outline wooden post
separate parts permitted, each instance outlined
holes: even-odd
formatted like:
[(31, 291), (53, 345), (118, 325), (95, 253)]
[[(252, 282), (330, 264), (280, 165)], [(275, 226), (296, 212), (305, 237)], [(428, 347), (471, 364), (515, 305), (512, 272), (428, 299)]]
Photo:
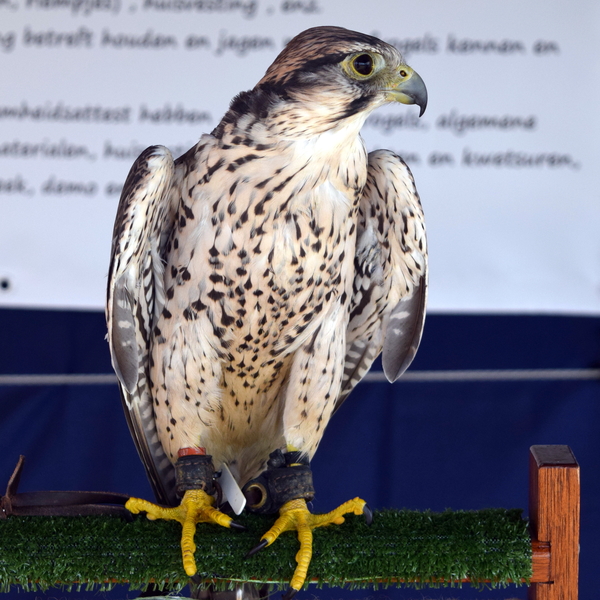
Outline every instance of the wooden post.
[(531, 446), (530, 453), (530, 489), (529, 512), (532, 538), (534, 542), (548, 543), (550, 547), (550, 557), (549, 580), (545, 583), (532, 583), (529, 589), (528, 600), (578, 600), (579, 539), (580, 517), (580, 477), (579, 466), (570, 448), (562, 445), (542, 446)]

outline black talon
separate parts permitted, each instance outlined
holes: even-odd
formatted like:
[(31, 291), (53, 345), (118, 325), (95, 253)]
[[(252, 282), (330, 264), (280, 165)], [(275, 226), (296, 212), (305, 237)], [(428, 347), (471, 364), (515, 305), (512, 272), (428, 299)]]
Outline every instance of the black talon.
[(365, 521), (367, 525), (371, 525), (373, 520), (373, 512), (371, 508), (366, 504), (365, 504), (363, 508), (363, 513), (365, 517)]
[(295, 595), (299, 591), (295, 589), (290, 587), (283, 595), (282, 593), (282, 599), (285, 600), (291, 600)]
[(240, 531), (245, 531), (248, 529), (243, 525), (234, 521), (231, 521), (229, 527)]
[(252, 556), (258, 552), (263, 549), (268, 545), (268, 541), (266, 540), (262, 540), (259, 544), (252, 549), (246, 554), (245, 558), (248, 558)]

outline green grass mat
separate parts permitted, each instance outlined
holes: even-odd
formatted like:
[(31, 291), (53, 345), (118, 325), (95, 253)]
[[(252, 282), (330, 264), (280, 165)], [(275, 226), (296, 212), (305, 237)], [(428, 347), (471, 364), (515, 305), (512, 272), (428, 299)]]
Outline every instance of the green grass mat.
[[(372, 526), (366, 526), (362, 517), (349, 516), (343, 525), (317, 529), (314, 533), (314, 553), (307, 578), (319, 585), (362, 587), (373, 585), (412, 585), (417, 588), (425, 582), (443, 579), (446, 585), (457, 585), (461, 579), (468, 578), (475, 583), (490, 580), (493, 587), (532, 576), (530, 537), (520, 510), (489, 509), (480, 511), (438, 513), (389, 510), (376, 512)], [(188, 583), (182, 568), (179, 543), (180, 529), (179, 523), (148, 520), (141, 515), (132, 522), (108, 517), (12, 517), (0, 521), (0, 591), (6, 592), (14, 585), (33, 591), (54, 587), (107, 589), (118, 583), (129, 582), (131, 589), (143, 589), (150, 581), (165, 582), (177, 590)], [(201, 577), (222, 587), (241, 581), (272, 582), (286, 585), (293, 573), (298, 543), (293, 533), (285, 533), (271, 546), (249, 559), (243, 557), (274, 521), (273, 517), (243, 515), (236, 519), (249, 529), (244, 532), (200, 524), (196, 535), (198, 572)]]

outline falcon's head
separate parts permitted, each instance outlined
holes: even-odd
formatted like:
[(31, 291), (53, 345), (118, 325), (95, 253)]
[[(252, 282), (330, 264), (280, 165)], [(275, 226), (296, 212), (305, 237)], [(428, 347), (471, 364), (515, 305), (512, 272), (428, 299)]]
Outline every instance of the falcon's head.
[(285, 117), (287, 134), (302, 129), (305, 134), (308, 123), (314, 133), (335, 127), (340, 122), (357, 115), (360, 125), (372, 110), (386, 103), (396, 101), (405, 104), (418, 104), (422, 116), (427, 104), (427, 90), (421, 77), (405, 63), (399, 51), (394, 47), (372, 36), (332, 26), (310, 28), (294, 37), (279, 55), (253, 90), (241, 94), (234, 99), (224, 121), (231, 122), (245, 114), (261, 120), (271, 117)]

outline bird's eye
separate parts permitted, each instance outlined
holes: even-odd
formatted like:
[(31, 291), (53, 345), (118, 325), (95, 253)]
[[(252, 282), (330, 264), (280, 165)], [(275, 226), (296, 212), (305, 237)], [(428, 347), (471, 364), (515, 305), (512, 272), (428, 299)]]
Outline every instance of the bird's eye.
[(369, 54), (361, 54), (353, 58), (352, 65), (355, 71), (360, 75), (364, 76), (368, 76), (372, 74), (374, 69), (374, 62), (372, 58)]
[(342, 61), (341, 66), (349, 77), (355, 80), (361, 81), (365, 81), (376, 75), (385, 65), (385, 61), (382, 55), (376, 52), (364, 51), (349, 55)]

